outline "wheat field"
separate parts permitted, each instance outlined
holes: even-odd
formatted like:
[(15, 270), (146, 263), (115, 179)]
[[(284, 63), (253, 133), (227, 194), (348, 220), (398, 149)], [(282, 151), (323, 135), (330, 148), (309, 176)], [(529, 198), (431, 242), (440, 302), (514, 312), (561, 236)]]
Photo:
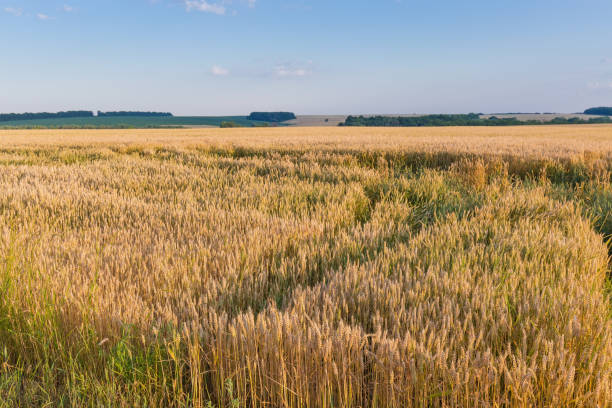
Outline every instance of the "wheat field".
[(612, 311), (608, 238), (612, 233), (612, 125), (487, 128), (332, 128), (0, 131), (0, 406), (217, 407), (612, 407)]

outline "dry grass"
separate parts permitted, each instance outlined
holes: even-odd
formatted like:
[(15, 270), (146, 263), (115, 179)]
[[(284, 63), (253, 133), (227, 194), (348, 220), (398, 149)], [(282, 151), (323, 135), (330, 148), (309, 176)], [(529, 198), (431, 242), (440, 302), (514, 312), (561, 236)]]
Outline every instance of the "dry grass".
[(65, 131), (8, 131), (0, 133), (0, 406), (277, 406), (281, 407), (530, 406), (610, 406), (612, 402), (612, 323), (606, 284), (608, 253), (602, 236), (612, 233), (612, 177), (612, 126), (555, 127), (487, 129), (320, 129)]

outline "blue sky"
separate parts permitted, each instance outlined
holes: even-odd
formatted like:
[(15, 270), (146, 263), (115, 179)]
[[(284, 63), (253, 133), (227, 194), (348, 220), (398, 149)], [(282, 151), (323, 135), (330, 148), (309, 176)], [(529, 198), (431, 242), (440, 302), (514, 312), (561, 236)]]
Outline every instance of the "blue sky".
[(576, 112), (592, 106), (612, 105), (612, 1), (608, 0), (444, 0), (43, 0), (0, 0), (0, 112), (51, 111), (72, 109), (113, 110), (158, 110), (191, 115), (244, 114), (254, 110), (290, 110), (301, 114), (477, 112), (528, 112), (537, 111)]

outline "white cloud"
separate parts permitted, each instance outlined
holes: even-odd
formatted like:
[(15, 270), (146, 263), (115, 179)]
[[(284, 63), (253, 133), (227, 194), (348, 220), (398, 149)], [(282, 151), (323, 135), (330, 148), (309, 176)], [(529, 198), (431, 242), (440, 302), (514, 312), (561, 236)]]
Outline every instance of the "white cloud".
[(225, 76), (229, 75), (229, 70), (225, 68), (215, 65), (211, 68), (211, 74), (215, 76)]
[[(189, 11), (193, 10), (221, 15), (237, 15), (238, 11), (230, 7), (237, 2), (230, 0), (181, 0), (184, 5), (186, 10)], [(255, 8), (257, 0), (240, 0), (240, 3), (245, 4), (250, 8)], [(148, 0), (153, 3), (160, 1), (161, 0)]]
[(36, 13), (36, 17), (40, 20), (48, 20), (51, 18), (47, 15), (42, 13), (38, 13), (37, 15)]
[(291, 77), (289, 76), (301, 77), (305, 76), (309, 74), (309, 71), (300, 68), (298, 69), (290, 69), (284, 66), (279, 66), (275, 68), (275, 74), (280, 77)]
[(23, 10), (19, 8), (7, 7), (3, 9), (5, 12), (11, 14), (15, 16), (20, 16), (23, 14)]
[(307, 66), (302, 66), (291, 63), (285, 64), (280, 64), (274, 67), (273, 71), (273, 75), (279, 78), (297, 78), (304, 77), (308, 76), (312, 74), (312, 61), (308, 61)]
[(207, 12), (216, 14), (220, 15), (224, 15), (226, 12), (226, 7), (222, 4), (214, 3), (210, 3), (205, 0), (184, 0), (185, 7), (187, 11), (195, 10), (203, 12)]
[(66, 4), (63, 6), (63, 10), (68, 13), (74, 11), (74, 8), (72, 6)]

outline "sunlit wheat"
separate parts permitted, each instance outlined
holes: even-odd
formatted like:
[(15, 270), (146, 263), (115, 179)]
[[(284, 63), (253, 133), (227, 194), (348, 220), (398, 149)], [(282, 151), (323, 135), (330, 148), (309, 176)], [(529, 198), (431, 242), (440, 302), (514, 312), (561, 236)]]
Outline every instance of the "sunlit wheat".
[(612, 402), (612, 321), (607, 279), (609, 268), (605, 237), (612, 232), (612, 126), (540, 126), (514, 128), (170, 130), (39, 131), (0, 131), (0, 406), (29, 405), (158, 406), (393, 407), (610, 406)]

